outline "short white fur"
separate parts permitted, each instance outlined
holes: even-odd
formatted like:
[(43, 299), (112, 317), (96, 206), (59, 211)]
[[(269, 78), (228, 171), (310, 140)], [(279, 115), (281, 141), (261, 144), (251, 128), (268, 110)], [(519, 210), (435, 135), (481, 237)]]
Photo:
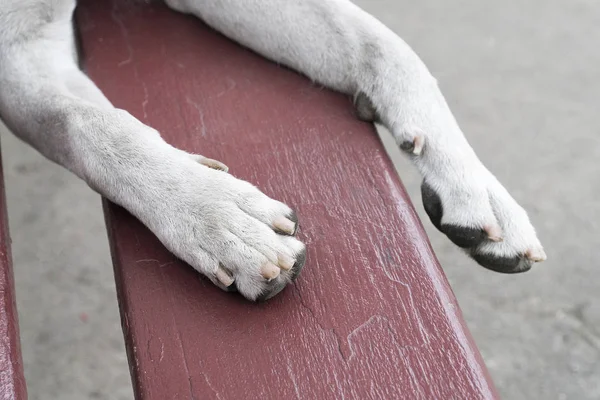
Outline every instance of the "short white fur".
[[(304, 250), (304, 245), (294, 238), (275, 234), (271, 228), (274, 219), (290, 215), (289, 207), (266, 196), (250, 184), (202, 164), (202, 157), (189, 154), (166, 143), (155, 130), (141, 123), (125, 111), (114, 108), (97, 87), (78, 69), (71, 23), (75, 0), (0, 0), (0, 116), (10, 129), (50, 159), (69, 169), (101, 194), (124, 207), (151, 229), (168, 249), (221, 286), (217, 278), (220, 265), (226, 265), (240, 292), (249, 299), (257, 299), (268, 283), (259, 270), (265, 262), (277, 263), (277, 254), (295, 257)], [(425, 147), (411, 156), (424, 179), (440, 196), (444, 211), (442, 223), (471, 227), (486, 227), (501, 235), (502, 241), (486, 243), (478, 250), (493, 255), (510, 257), (526, 254), (535, 261), (545, 260), (545, 254), (526, 213), (483, 165), (465, 139), (434, 79), (422, 61), (406, 43), (372, 16), (345, 0), (166, 0), (169, 6), (179, 11), (195, 15), (220, 32), (270, 59), (295, 69), (327, 87), (351, 95), (368, 97), (374, 115), (392, 132), (399, 145), (416, 140)]]

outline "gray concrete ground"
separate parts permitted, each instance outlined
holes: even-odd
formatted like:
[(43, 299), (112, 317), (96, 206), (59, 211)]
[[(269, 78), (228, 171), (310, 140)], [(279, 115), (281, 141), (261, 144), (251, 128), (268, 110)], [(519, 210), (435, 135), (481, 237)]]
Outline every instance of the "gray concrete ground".
[[(509, 0), (501, 2), (420, 0), (362, 0), (356, 2), (373, 13), (412, 44), (437, 77), (461, 125), (482, 159), (529, 212), (547, 249), (549, 260), (525, 275), (503, 276), (479, 268), (426, 223), (434, 246), (459, 299), (466, 318), (504, 399), (600, 399), (600, 282), (598, 276), (600, 169), (600, 51), (600, 3), (592, 0)], [(98, 197), (76, 179), (3, 131), (2, 140), (25, 367), (31, 399), (130, 399), (132, 395), (119, 323), (110, 259)], [(393, 152), (405, 184), (413, 196), (418, 195), (419, 178), (403, 159)], [(420, 198), (413, 197), (421, 213)]]

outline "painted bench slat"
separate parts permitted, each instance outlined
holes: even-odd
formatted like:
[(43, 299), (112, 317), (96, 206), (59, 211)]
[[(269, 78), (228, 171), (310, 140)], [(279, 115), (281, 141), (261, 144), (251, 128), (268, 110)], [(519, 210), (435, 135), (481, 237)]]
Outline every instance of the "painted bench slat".
[(17, 310), (16, 305), (11, 252), (11, 243), (10, 239), (1, 158), (0, 161), (0, 399), (26, 399), (27, 395), (21, 355)]
[(496, 398), (496, 392), (451, 291), (411, 203), (371, 124), (357, 121), (350, 99), (322, 88), (294, 72), (270, 62), (224, 38), (194, 18), (177, 14), (160, 5), (132, 5), (128, 2), (88, 0), (79, 5), (78, 18), (86, 70), (114, 104), (159, 130), (167, 141), (180, 148), (220, 160), (230, 167), (230, 172), (257, 185), (261, 190), (295, 208), (301, 220), (300, 238), (308, 245), (308, 260), (299, 280), (266, 304), (253, 304), (236, 295), (226, 294), (171, 255), (143, 225), (118, 206), (105, 201), (105, 213), (111, 245), (123, 325), (136, 396), (141, 399), (235, 398), (372, 399), (485, 399)]

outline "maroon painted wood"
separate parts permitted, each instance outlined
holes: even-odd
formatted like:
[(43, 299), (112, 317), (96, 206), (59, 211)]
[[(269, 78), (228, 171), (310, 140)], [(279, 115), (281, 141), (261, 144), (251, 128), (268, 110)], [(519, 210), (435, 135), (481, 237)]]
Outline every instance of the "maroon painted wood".
[(10, 246), (10, 241), (3, 176), (0, 157), (0, 400), (26, 399), (27, 395), (21, 355), (17, 310), (16, 306)]
[(306, 78), (269, 62), (219, 35), (194, 18), (173, 13), (162, 6), (132, 5), (90, 0), (83, 3), (78, 14), (87, 71), (114, 103), (160, 131), (167, 141), (179, 147), (224, 161), (234, 175), (252, 181), (268, 194), (295, 207), (301, 219), (300, 237), (308, 244), (308, 261), (298, 281), (266, 304), (254, 304), (216, 288), (166, 251), (154, 236), (122, 208), (104, 203), (127, 347), (136, 396), (141, 399), (341, 399), (492, 399), (498, 396), (465, 324), (454, 296), (430, 246), (420, 222), (372, 126), (356, 120), (350, 99), (310, 83)]

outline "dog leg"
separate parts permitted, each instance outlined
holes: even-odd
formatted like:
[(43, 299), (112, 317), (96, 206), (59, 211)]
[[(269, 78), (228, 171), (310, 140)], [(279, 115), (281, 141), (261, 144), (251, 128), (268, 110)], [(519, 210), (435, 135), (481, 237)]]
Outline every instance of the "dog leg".
[(226, 167), (217, 161), (184, 152), (167, 144), (156, 131), (140, 122), (125, 111), (114, 108), (95, 85), (78, 69), (75, 59), (71, 21), (75, 1), (66, 0), (23, 2), (10, 0), (0, 11), (0, 116), (13, 131), (47, 157), (69, 169), (110, 200), (126, 208), (152, 230), (168, 249), (226, 290), (236, 289), (249, 299), (266, 299), (276, 294), (298, 275), (304, 260), (305, 246), (293, 237), (297, 224), (293, 211), (288, 206), (266, 196), (253, 186), (226, 173)]
[(377, 20), (347, 0), (166, 0), (168, 5), (181, 12), (194, 14), (222, 33), (268, 58), (300, 71), (312, 79), (331, 88), (355, 96), (360, 118), (380, 121), (391, 131), (401, 149), (409, 155), (423, 176), (422, 195), (426, 210), (435, 226), (482, 265), (496, 271), (510, 273), (526, 271), (536, 262), (545, 260), (546, 256), (526, 213), (482, 164), (464, 137), (434, 79), (422, 61), (407, 44)]

